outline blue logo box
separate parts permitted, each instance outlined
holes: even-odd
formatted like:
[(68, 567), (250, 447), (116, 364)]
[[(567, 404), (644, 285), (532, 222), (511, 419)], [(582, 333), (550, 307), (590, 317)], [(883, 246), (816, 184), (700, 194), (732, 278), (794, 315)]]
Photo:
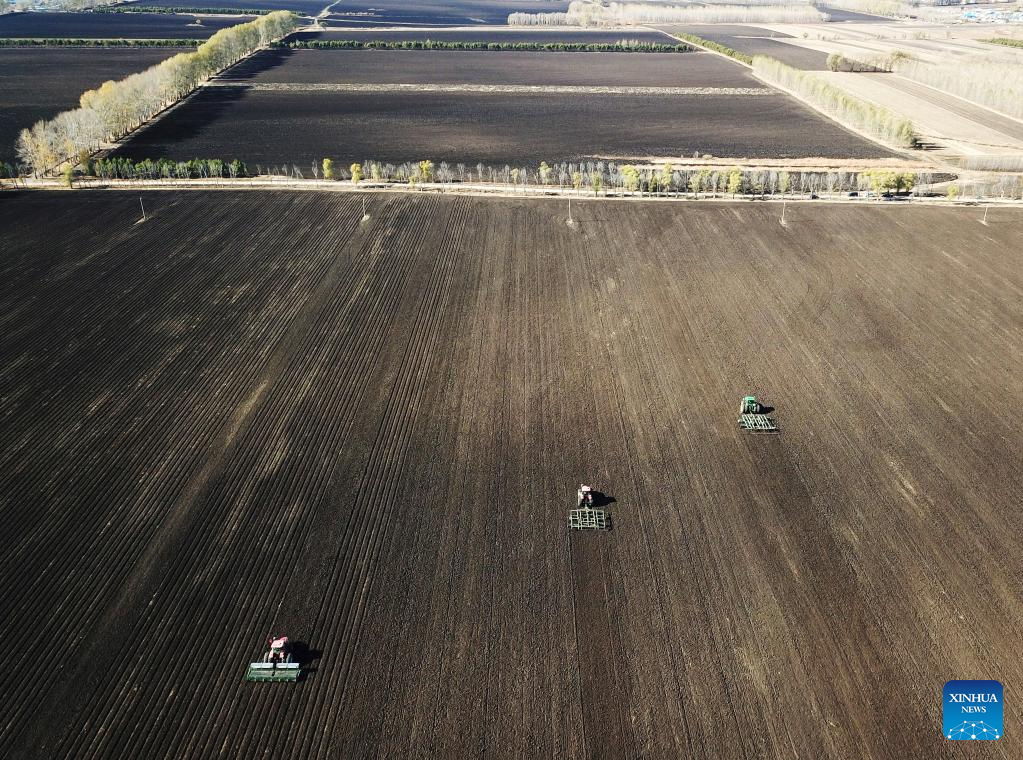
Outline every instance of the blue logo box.
[(952, 680), (945, 683), (943, 701), (943, 724), (945, 738), (953, 740), (997, 740), (1003, 735), (1003, 688), (1001, 682), (994, 680)]

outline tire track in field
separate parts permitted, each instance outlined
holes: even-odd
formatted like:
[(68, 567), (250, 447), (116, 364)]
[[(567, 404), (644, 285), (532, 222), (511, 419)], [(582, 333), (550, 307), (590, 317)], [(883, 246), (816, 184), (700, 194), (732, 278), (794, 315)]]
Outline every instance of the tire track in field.
[[(358, 396), (365, 392), (365, 367), (345, 374), (355, 379), (357, 397), (353, 398), (351, 392), (333, 395), (328, 401), (337, 408), (313, 417), (317, 430), (307, 431), (303, 437), (309, 440), (314, 448), (322, 447), (329, 451), (339, 451), (343, 448), (341, 442), (348, 432), (355, 410), (361, 406)], [(355, 345), (355, 356), (361, 359), (358, 342), (348, 344), (344, 333), (338, 338), (336, 344), (330, 343), (328, 328), (339, 321), (337, 316), (321, 319), (317, 329), (322, 334), (320, 340), (326, 339), (330, 345), (321, 352), (321, 357), (312, 363), (316, 366), (329, 365), (324, 358), (338, 352), (341, 346)], [(302, 479), (301, 488), (315, 500), (319, 500), (317, 493), (323, 489), (323, 478), (327, 477), (332, 465), (325, 462), (316, 470), (319, 480), (301, 476), (301, 469), (296, 466), (294, 476)], [(252, 649), (253, 643), (251, 631), (256, 620), (239, 623), (240, 637), (237, 646), (243, 651)], [(240, 683), (239, 664), (235, 663), (234, 669), (228, 670), (223, 693), (225, 699), (237, 691)], [(213, 708), (202, 718), (197, 727), (200, 731), (205, 722), (222, 717), (219, 710)], [(265, 692), (261, 692), (255, 700), (257, 710), (261, 705), (268, 708), (267, 701), (273, 699)], [(404, 283), (382, 288), (383, 293), (404, 289)], [(378, 326), (378, 330), (367, 332), (379, 341), (386, 332)], [(341, 417), (341, 423), (331, 432), (330, 427), (335, 420), (335, 412)], [(317, 519), (306, 515), (307, 528), (316, 523)], [(284, 384), (281, 392), (291, 396), (293, 391), (288, 390), (288, 384)], [(280, 586), (271, 596), (280, 596), (284, 592)], [(277, 563), (277, 567), (293, 567), (292, 563)], [(174, 756), (173, 747), (168, 747), (166, 756)], [(391, 263), (402, 261), (397, 256)], [(370, 317), (376, 314), (375, 310), (370, 310)], [(299, 461), (306, 457), (296, 454)], [(373, 352), (368, 352), (367, 357), (373, 357)], [(264, 609), (261, 614), (265, 617), (267, 613)], [(248, 631), (249, 641), (244, 640)], [(255, 735), (255, 728), (248, 735)], [(299, 357), (307, 352), (299, 351)], [(318, 381), (313, 381), (314, 385), (320, 385)], [(244, 659), (251, 659), (254, 654)]]
[[(396, 377), (354, 500), (352, 511), (355, 521), (348, 529), (334, 561), (334, 569), (312, 629), (318, 643), (324, 650), (337, 653), (337, 660), (327, 655), (321, 660), (320, 669), (331, 668), (330, 677), (313, 696), (311, 704), (300, 709), (312, 717), (305, 726), (318, 728), (315, 732), (301, 732), (287, 745), (296, 747), (302, 756), (317, 757), (325, 755), (324, 738), (328, 734), (337, 705), (344, 696), (365, 608), (366, 594), (373, 575), (373, 568), (393, 507), (399, 476), (405, 463), (411, 431), (415, 424), (441, 316), (438, 306), (444, 302), (458, 245), (442, 244), (440, 256), (434, 266), (430, 280), (424, 289), (403, 355), (402, 365)], [(470, 202), (460, 198), (454, 206), (453, 218), (443, 226), (452, 234), (464, 235), (464, 222)]]
[[(138, 551), (139, 542), (137, 538), (132, 542), (126, 539), (123, 545), (118, 541), (111, 540), (111, 536), (107, 536), (104, 551), (109, 553), (118, 560), (114, 562), (105, 561), (99, 562), (105, 559), (103, 552), (96, 553), (92, 552), (86, 553), (87, 559), (91, 560), (95, 566), (103, 568), (103, 572), (98, 574), (99, 582), (90, 587), (95, 591), (101, 592), (117, 579), (117, 567), (126, 566), (124, 557), (130, 557), (132, 551)], [(52, 617), (56, 617), (71, 632), (82, 630), (82, 626), (76, 622), (74, 616), (69, 614), (58, 605), (58, 609), (52, 612)], [(65, 540), (70, 541), (69, 546), (79, 548), (82, 544), (78, 534), (80, 530), (62, 531), (58, 534)], [(74, 572), (66, 571), (66, 579), (55, 573), (49, 573), (52, 575), (72, 583), (83, 575), (91, 575), (97, 572)], [(54, 635), (40, 636), (45, 641), (50, 650), (57, 645), (59, 639)], [(32, 682), (43, 681), (52, 677), (54, 672), (52, 668), (44, 670), (42, 675), (34, 678)], [(158, 478), (156, 482), (164, 486), (173, 486), (175, 481), (172, 477), (168, 483), (162, 483)], [(37, 592), (24, 596), (33, 598), (37, 603), (40, 601)], [(31, 699), (26, 699), (18, 707), (25, 710)], [(125, 468), (127, 472), (125, 478), (134, 474), (129, 468)], [(79, 511), (75, 518), (81, 520), (83, 512)], [(67, 551), (67, 556), (78, 556), (72, 551)], [(116, 490), (111, 494), (112, 498), (117, 498)], [(64, 552), (60, 551), (57, 556), (63, 556)], [(131, 547), (130, 551), (125, 551), (127, 547)], [(59, 543), (54, 547), (59, 549)], [(153, 509), (151, 505), (146, 509)], [(61, 598), (60, 594), (55, 598)], [(8, 716), (12, 715), (9, 710)], [(97, 503), (102, 505), (102, 501)], [(93, 598), (97, 598), (96, 593)], [(76, 592), (67, 592), (71, 594)], [(141, 546), (145, 545), (144, 541)]]
[[(382, 329), (381, 322), (399, 318), (397, 306), (405, 298), (400, 294), (411, 287), (413, 271), (421, 263), (418, 251), (421, 240), (418, 236), (419, 231), (429, 225), (428, 219), (437, 201), (426, 204), (412, 204), (412, 216), (403, 220), (399, 230), (402, 236), (400, 243), (389, 252), (409, 271), (407, 277), (400, 287), (390, 288), (390, 292), (397, 294), (398, 302), (392, 305), (389, 311), (381, 315), (370, 314), (365, 320), (379, 331), (381, 340), (390, 336), (390, 329)], [(265, 722), (257, 722), (258, 710), (256, 714), (245, 719), (257, 724), (247, 729), (240, 729), (236, 733), (241, 735), (240, 751), (244, 751), (250, 742), (262, 742), (265, 732), (273, 728)], [(309, 686), (287, 700), (291, 710), (295, 701), (301, 702), (307, 698), (309, 689), (316, 689), (321, 678), (317, 677), (309, 681)], [(350, 508), (344, 518), (341, 529), (343, 542), (348, 538), (352, 530), (352, 523), (358, 516)], [(296, 608), (291, 617), (299, 619), (300, 626), (305, 630), (310, 630), (309, 614), (303, 608)], [(343, 408), (353, 415), (362, 405), (361, 399), (355, 403), (347, 401)], [(266, 710), (276, 710), (282, 699), (273, 694), (272, 705)], [(361, 350), (356, 346), (350, 352), (362, 362)], [(389, 343), (378, 350), (386, 354)], [(317, 594), (322, 601), (324, 590), (319, 589)], [(230, 744), (237, 745), (239, 740), (229, 739)], [(264, 738), (271, 740), (280, 737), (276, 735)], [(338, 466), (335, 461), (332, 470)], [(310, 631), (309, 636), (315, 635)], [(399, 208), (404, 208), (404, 203)]]
[[(107, 575), (113, 575), (115, 574), (108, 572), (114, 568), (107, 567)], [(172, 478), (169, 485), (173, 485), (176, 481)], [(140, 546), (144, 548), (147, 542), (143, 541)], [(114, 548), (118, 550), (122, 550), (121, 547), (116, 545)], [(133, 549), (136, 547), (132, 547)], [(137, 543), (137, 538), (136, 541)]]
[(350, 216), (351, 218), (351, 213)]
[[(460, 451), (449, 464), (481, 445), (474, 427), (464, 428), (459, 419), (475, 420), (480, 411), (480, 383), (471, 381), (485, 368), (477, 343), (462, 340), (466, 324), (476, 324), (489, 309), (479, 307), (486, 294), (480, 292), (476, 299), (463, 299), (461, 293), (451, 294), (443, 308), (442, 329), (420, 407), (433, 410), (425, 425), (415, 425), (412, 445), (432, 447), (434, 455), (414, 457), (401, 476), (402, 484), (413, 484), (406, 498), (396, 502), (389, 523), (402, 529), (387, 532), (368, 593), (372, 614), (367, 615), (335, 722), (361, 726), (358, 735), (343, 742), (331, 741), (330, 756), (405, 755), (430, 738), (406, 740), (422, 722), (411, 716), (433, 716), (430, 710), (419, 713), (418, 699), (428, 699), (429, 687), (439, 685), (439, 659), (426, 654), (403, 666), (398, 665), (394, 649), (423, 651), (422, 630), (439, 619), (448, 620), (454, 589), (443, 579), (453, 572), (444, 561), (446, 545), (466, 546), (463, 534), (469, 521), (451, 520), (452, 514), (471, 514), (469, 507), (477, 502), (464, 494), (466, 473), (462, 468), (443, 466), (447, 451)], [(472, 203), (472, 215), (461, 223), (462, 229), (478, 231), (467, 245), (462, 237), (456, 257), (458, 264), (456, 282), (478, 282), (483, 259), (470, 253), (482, 249), (479, 239), (486, 239), (490, 229), (479, 219), (479, 205)], [(466, 505), (455, 509), (436, 509), (443, 503)]]
[[(210, 510), (211, 514), (223, 514), (231, 505), (232, 495), (258, 463), (260, 452), (271, 429), (281, 424), (280, 405), (275, 399), (282, 393), (286, 399), (291, 393), (296, 380), (300, 381), (305, 372), (303, 360), (311, 347), (300, 348), (292, 354), (288, 378), (281, 381), (278, 394), (267, 394), (263, 406), (271, 413), (257, 417), (258, 427), (239, 439), (239, 456), (243, 458), (234, 471), (224, 476), (211, 497), (217, 507)], [(371, 315), (384, 307), (381, 329), (366, 334), (369, 340), (379, 340), (384, 331), (390, 292), (400, 292), (408, 272), (408, 262), (399, 257), (389, 257), (382, 260), (383, 272), (391, 272), (377, 285), (380, 289), (375, 297), (376, 306)], [(182, 617), (189, 614), (187, 605), (188, 591), (178, 583), (172, 590), (172, 598), (166, 603), (172, 605), (162, 613), (162, 617), (154, 619), (150, 627), (154, 630), (150, 635), (159, 638), (143, 646), (139, 644), (132, 647), (154, 652), (179, 651), (165, 642), (174, 635), (159, 630), (159, 625), (169, 616)], [(226, 572), (224, 561), (217, 562), (212, 558), (218, 555), (219, 545), (215, 542), (192, 541), (188, 545), (191, 554), (180, 563), (182, 568), (177, 574), (189, 576), (188, 567), (208, 567), (213, 562)], [(233, 636), (243, 641), (231, 651), (245, 651), (253, 646), (252, 636), (263, 636), (267, 610), (259, 609), (255, 616), (265, 621), (254, 626), (249, 622), (239, 625)], [(220, 665), (219, 686), (230, 681), (237, 689), (238, 670), (250, 656), (246, 655)], [(345, 308), (354, 308), (357, 293), (366, 287), (357, 280), (353, 280), (340, 290), (339, 302)], [(253, 515), (251, 508), (246, 518), (258, 529), (261, 515)], [(185, 685), (194, 687), (201, 674), (194, 674), (186, 680)], [(108, 711), (117, 714), (125, 712), (123, 705), (119, 704)], [(243, 556), (246, 551), (244, 540), (235, 543)], [(357, 382), (365, 377), (365, 372), (356, 372), (351, 375)], [(228, 582), (221, 585), (229, 594), (233, 584)], [(207, 568), (203, 574), (211, 580), (213, 570)], [(146, 715), (146, 708), (139, 706), (136, 710), (141, 715)], [(370, 264), (380, 256), (378, 249), (376, 255), (370, 257)], [(215, 615), (217, 604), (207, 608)], [(344, 341), (345, 334), (335, 339)], [(370, 352), (367, 357), (371, 359), (374, 353)], [(210, 581), (210, 587), (218, 587)], [(262, 588), (273, 588), (264, 584)], [(274, 574), (271, 569), (265, 571)]]

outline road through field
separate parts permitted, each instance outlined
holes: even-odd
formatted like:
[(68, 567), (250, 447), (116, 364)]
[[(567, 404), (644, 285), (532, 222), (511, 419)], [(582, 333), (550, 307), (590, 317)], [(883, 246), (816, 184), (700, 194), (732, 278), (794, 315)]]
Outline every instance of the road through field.
[[(0, 728), (0, 756), (17, 758), (346, 757), (790, 757), (963, 758), (977, 754), (941, 736), (942, 684), (952, 678), (997, 678), (1005, 684), (1006, 735), (983, 754), (1019, 757), (1021, 588), (1023, 434), (1009, 410), (1023, 406), (1023, 276), (1017, 253), (1023, 214), (994, 208), (985, 227), (971, 208), (790, 204), (784, 228), (775, 203), (573, 202), (574, 228), (561, 201), (367, 193), (369, 221), (356, 194), (147, 191), (147, 221), (138, 224), (138, 194), (107, 191), (5, 193), (0, 213), (8, 244), (0, 263), (0, 515), (0, 568), (0, 634), (13, 642), (0, 683), (9, 700)], [(307, 673), (298, 685), (246, 684), (242, 675), (270, 631), (291, 635)], [(565, 520), (580, 481), (611, 496), (612, 532), (570, 535)], [(756, 438), (735, 429), (737, 399), (749, 391), (775, 407), (782, 434)]]

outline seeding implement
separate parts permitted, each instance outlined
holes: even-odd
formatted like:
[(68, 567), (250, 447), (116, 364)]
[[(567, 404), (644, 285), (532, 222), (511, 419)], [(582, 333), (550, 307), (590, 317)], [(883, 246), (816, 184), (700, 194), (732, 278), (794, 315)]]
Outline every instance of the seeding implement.
[(277, 682), (294, 682), (298, 680), (300, 674), (301, 666), (299, 662), (292, 662), (292, 654), (287, 636), (270, 636), (266, 651), (260, 661), (250, 663), (246, 675), (246, 681)]

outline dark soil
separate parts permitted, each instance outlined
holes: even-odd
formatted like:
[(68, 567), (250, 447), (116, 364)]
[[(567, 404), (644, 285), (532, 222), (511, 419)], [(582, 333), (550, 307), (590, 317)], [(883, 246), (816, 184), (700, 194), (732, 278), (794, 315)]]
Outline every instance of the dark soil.
[(332, 6), (330, 19), (340, 24), (353, 26), (426, 25), (506, 24), (509, 14), (516, 12), (562, 12), (568, 10), (569, 0), (546, 0), (542, 3), (535, 0), (411, 0), (357, 0), (353, 2), (343, 0)]
[(875, 24), (880, 23), (890, 22), (890, 20), (884, 17), (855, 12), (823, 5), (818, 5), (819, 10), (829, 15), (831, 23), (871, 23)]
[(667, 32), (675, 30), (697, 35), (701, 37), (722, 44), (747, 55), (766, 55), (794, 67), (806, 70), (825, 70), (827, 54), (822, 52), (781, 41), (790, 35), (754, 26), (726, 25), (658, 25)]
[(695, 151), (720, 157), (871, 157), (891, 155), (888, 151), (837, 126), (785, 96), (729, 96), (541, 95), (421, 93), (412, 92), (368, 93), (258, 91), (221, 87), (201, 90), (175, 110), (129, 139), (116, 153), (138, 159), (165, 157), (184, 160), (197, 156), (235, 158), (264, 166), (296, 163), (303, 169), (328, 157), (349, 161), (375, 160), (394, 163), (427, 159), (452, 163), (534, 165), (541, 161), (569, 161), (595, 156), (689, 156)]
[(13, 13), (0, 15), (0, 38), (118, 38), (141, 39), (206, 39), (218, 30), (251, 20), (245, 17), (203, 17), (201, 26), (194, 26), (195, 17), (185, 15), (130, 13)]
[(330, 4), (330, 0), (186, 0), (140, 0), (140, 4), (155, 7), (175, 7), (229, 9), (234, 8), (246, 10), (288, 10), (301, 15), (315, 16)]
[(61, 111), (76, 107), (83, 92), (97, 87), (106, 80), (121, 78), (144, 69), (184, 50), (172, 48), (133, 48), (89, 49), (51, 48), (47, 49), (0, 49), (0, 161), (14, 162), (15, 158), (14, 144), (21, 130), (31, 127), (37, 120), (51, 118)]
[(547, 29), (528, 30), (516, 29), (489, 29), (476, 31), (471, 29), (419, 29), (373, 30), (353, 28), (332, 28), (322, 31), (297, 32), (288, 39), (357, 40), (422, 40), (449, 41), (526, 42), (552, 43), (559, 42), (612, 44), (624, 39), (661, 44), (679, 44), (675, 40), (660, 32), (634, 30), (606, 32), (598, 31), (560, 30), (556, 27)]
[[(788, 204), (788, 227), (778, 224), (779, 204), (576, 202), (569, 229), (564, 202), (371, 194), (366, 224), (359, 196), (336, 193), (145, 192), (148, 221), (139, 224), (139, 193), (0, 193), (0, 285), (2, 406), (0, 464), (0, 634), (10, 643), (0, 675), (5, 702), (0, 737), (3, 758), (558, 758), (562, 757), (947, 759), (975, 755), (941, 736), (941, 687), (948, 678), (996, 678), (1006, 685), (1006, 706), (1021, 704), (1023, 434), (1011, 410), (1023, 407), (1023, 271), (1012, 255), (1023, 233), (1019, 209), (994, 209), (984, 227), (976, 209)], [(243, 674), (271, 630), (298, 640), (307, 673), (297, 685), (244, 683)], [(565, 520), (580, 481), (612, 496), (613, 532), (569, 536)], [(735, 429), (737, 400), (748, 392), (775, 407), (782, 434), (756, 438)], [(1021, 732), (1009, 731), (989, 749), (1002, 759), (1023, 756)]]
[(232, 68), (222, 78), (258, 82), (312, 83), (438, 83), (615, 86), (717, 87), (747, 88), (764, 86), (743, 68), (708, 53), (577, 53), (345, 50), (297, 50), (281, 49), (260, 52)]

